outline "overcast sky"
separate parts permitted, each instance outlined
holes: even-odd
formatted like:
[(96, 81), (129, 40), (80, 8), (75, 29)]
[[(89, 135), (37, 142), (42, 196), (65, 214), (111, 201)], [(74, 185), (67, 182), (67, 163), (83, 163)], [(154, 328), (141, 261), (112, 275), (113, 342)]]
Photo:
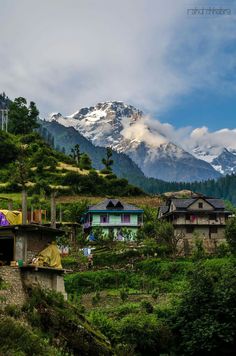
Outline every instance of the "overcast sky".
[[(235, 98), (236, 86), (236, 30), (234, 1), (153, 0), (0, 0), (0, 21), (1, 25), (0, 46), (0, 90), (5, 91), (10, 98), (22, 96), (37, 103), (42, 116), (58, 111), (65, 115), (69, 115), (82, 107), (95, 105), (98, 101), (121, 100), (131, 104), (163, 122), (168, 122), (178, 128), (188, 126), (197, 127), (206, 126), (211, 130), (236, 127), (236, 102)], [(231, 9), (231, 15), (219, 16), (192, 16), (187, 14), (189, 8), (202, 7), (212, 6)]]

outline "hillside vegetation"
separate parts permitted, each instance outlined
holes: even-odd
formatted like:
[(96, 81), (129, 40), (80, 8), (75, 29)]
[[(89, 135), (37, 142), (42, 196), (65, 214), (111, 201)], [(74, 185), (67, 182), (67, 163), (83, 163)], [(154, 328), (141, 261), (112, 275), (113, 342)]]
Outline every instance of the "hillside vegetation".
[(109, 338), (116, 355), (140, 356), (145, 355), (212, 355), (233, 355), (235, 351), (236, 339), (235, 327), (236, 317), (236, 301), (235, 258), (231, 257), (218, 258), (200, 257), (195, 254), (192, 259), (179, 259), (175, 261), (165, 258), (153, 257), (155, 250), (148, 249), (140, 251), (123, 247), (123, 253), (121, 249), (105, 252), (104, 248), (94, 253), (94, 271), (77, 272), (66, 277), (66, 287), (71, 303), (78, 306), (91, 323)]
[(53, 189), (61, 192), (61, 194), (77, 194), (98, 195), (102, 196), (109, 195), (117, 195), (121, 196), (138, 195), (142, 194), (141, 190), (129, 184), (127, 180), (117, 178), (111, 171), (107, 174), (102, 174), (94, 169), (87, 169), (78, 166), (73, 158), (53, 149), (49, 144), (44, 141), (38, 133), (33, 133), (22, 135), (14, 135), (0, 131), (0, 158), (1, 162), (0, 173), (0, 193), (21, 191), (23, 185), (28, 189), (29, 194), (47, 194)]
[[(235, 204), (236, 202), (236, 175), (227, 175), (218, 179), (210, 179), (206, 181), (187, 183), (168, 182), (158, 179), (145, 177), (141, 170), (127, 155), (113, 151), (114, 165), (114, 171), (119, 177), (123, 177), (129, 180), (130, 183), (139, 187), (149, 194), (162, 194), (166, 192), (188, 190), (201, 193), (209, 196), (213, 196), (229, 200)], [(88, 140), (72, 127), (65, 127), (56, 122), (51, 122), (41, 121), (42, 126), (41, 131), (42, 135), (46, 138), (51, 134), (54, 146), (59, 150), (69, 153), (73, 145), (79, 144), (82, 150), (88, 154), (94, 162), (95, 169), (101, 169), (102, 166), (101, 159), (105, 154), (105, 148), (101, 147), (96, 147)]]

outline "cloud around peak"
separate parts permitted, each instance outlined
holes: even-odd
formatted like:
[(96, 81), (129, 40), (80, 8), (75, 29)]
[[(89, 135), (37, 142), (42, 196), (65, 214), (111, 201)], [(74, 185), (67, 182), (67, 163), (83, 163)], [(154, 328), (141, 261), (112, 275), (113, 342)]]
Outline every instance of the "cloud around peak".
[[(168, 109), (182, 98), (194, 91), (206, 87), (210, 90), (218, 90), (224, 92), (228, 89), (235, 91), (235, 83), (228, 79), (235, 67), (234, 53), (224, 50), (225, 46), (230, 45), (235, 39), (234, 16), (227, 19), (219, 18), (209, 21), (205, 19), (189, 19), (186, 14), (188, 5), (187, 1), (136, 0), (115, 2), (108, 0), (95, 1), (91, 0), (56, 0), (38, 2), (14, 0), (2, 3), (0, 17), (2, 32), (0, 43), (0, 86), (11, 97), (24, 96), (38, 103), (42, 115), (57, 110), (68, 112), (83, 106), (89, 106), (99, 101), (122, 100), (151, 113), (159, 114)], [(192, 1), (193, 6), (198, 2)]]

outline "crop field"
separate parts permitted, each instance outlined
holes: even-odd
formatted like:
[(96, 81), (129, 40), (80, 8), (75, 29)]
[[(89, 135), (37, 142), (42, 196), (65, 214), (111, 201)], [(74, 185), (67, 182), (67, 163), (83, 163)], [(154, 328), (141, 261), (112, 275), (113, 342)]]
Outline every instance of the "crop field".
[[(162, 198), (159, 196), (139, 196), (135, 197), (112, 197), (118, 199), (119, 199), (127, 203), (133, 204), (141, 207), (142, 206), (147, 206), (155, 208), (160, 206), (162, 202)], [(62, 204), (67, 203), (72, 203), (81, 202), (82, 200), (86, 200), (91, 204), (95, 204), (105, 199), (105, 197), (97, 196), (90, 197), (92, 196), (69, 195), (71, 196), (61, 196), (57, 198), (57, 202)]]

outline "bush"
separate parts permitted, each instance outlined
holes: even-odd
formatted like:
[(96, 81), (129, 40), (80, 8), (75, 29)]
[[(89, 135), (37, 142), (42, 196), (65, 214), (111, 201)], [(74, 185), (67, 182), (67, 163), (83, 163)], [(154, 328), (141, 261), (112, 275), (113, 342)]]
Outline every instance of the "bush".
[(4, 310), (6, 314), (12, 317), (17, 318), (21, 315), (21, 311), (17, 305), (7, 305)]
[[(236, 323), (236, 276), (234, 267), (221, 264), (220, 268), (216, 271), (213, 267), (213, 263), (209, 261), (208, 265), (201, 263), (195, 269), (190, 279), (190, 285), (188, 289), (184, 294), (181, 303), (172, 319), (172, 330), (176, 341), (173, 353), (177, 355), (225, 355), (223, 354), (233, 355), (235, 351), (236, 339), (235, 327)], [(209, 270), (209, 262), (212, 266)]]
[(168, 345), (171, 339), (171, 335), (167, 327), (157, 320), (154, 315), (150, 315), (144, 314), (140, 315), (134, 315), (128, 316), (122, 319), (118, 327), (119, 337), (120, 341), (128, 345), (132, 345), (135, 350), (135, 354), (146, 355), (159, 355), (160, 353), (168, 350)]
[(123, 302), (127, 300), (128, 298), (128, 290), (123, 288), (123, 289), (120, 290), (120, 297), (122, 301)]
[(118, 288), (122, 286), (126, 286), (132, 288), (139, 288), (141, 284), (140, 278), (135, 274), (131, 272), (109, 271), (99, 270), (101, 271), (91, 271), (81, 272), (65, 276), (65, 283), (66, 289), (68, 293), (73, 293), (75, 292), (79, 294), (92, 292), (98, 289), (103, 289)]
[(53, 348), (48, 345), (48, 340), (35, 332), (30, 330), (27, 326), (19, 322), (13, 320), (10, 318), (6, 317), (0, 320), (0, 354), (7, 356), (17, 355), (22, 356), (29, 356), (33, 355), (37, 356), (45, 355), (56, 356), (61, 354), (60, 351)]
[(153, 309), (154, 310), (152, 305), (149, 301), (143, 300), (141, 303), (142, 310), (143, 308), (145, 312), (149, 314), (153, 313)]

